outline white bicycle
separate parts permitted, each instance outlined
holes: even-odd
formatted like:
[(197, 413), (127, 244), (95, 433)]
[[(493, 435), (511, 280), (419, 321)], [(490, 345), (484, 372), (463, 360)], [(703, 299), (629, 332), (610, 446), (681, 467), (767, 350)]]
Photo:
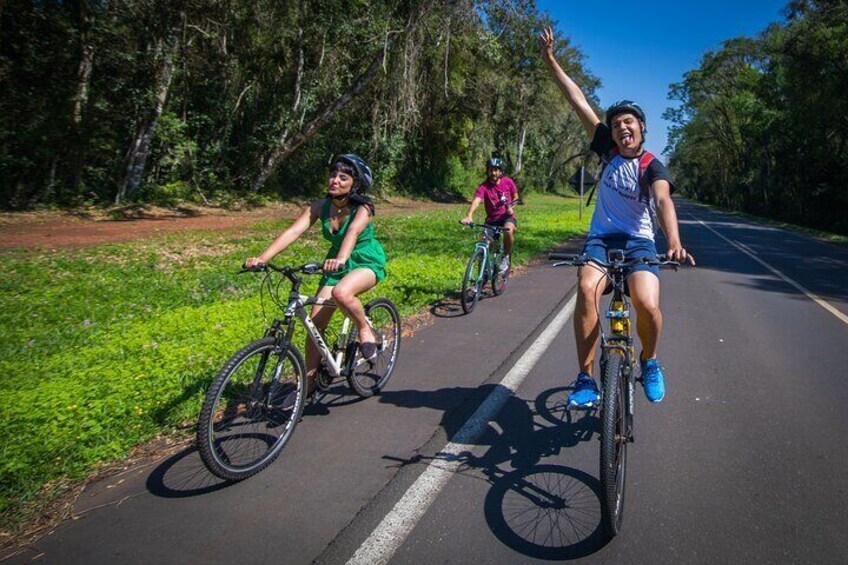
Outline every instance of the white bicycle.
[[(386, 298), (371, 299), (364, 307), (368, 322), (377, 337), (378, 350), (375, 358), (366, 361), (360, 355), (356, 329), (351, 320), (345, 316), (336, 340), (331, 346), (309, 316), (305, 307), (313, 305), (335, 306), (332, 300), (299, 294), (303, 276), (322, 273), (320, 264), (311, 263), (295, 267), (280, 267), (267, 264), (240, 271), (265, 273), (262, 288), (267, 288), (272, 299), (283, 312), (283, 318), (274, 320), (264, 337), (247, 344), (229, 359), (214, 379), (206, 394), (197, 426), (197, 448), (204, 463), (213, 474), (226, 480), (242, 480), (259, 472), (275, 460), (291, 437), (307, 402), (307, 385), (306, 366), (300, 351), (292, 341), (295, 325), (299, 319), (324, 360), (316, 378), (319, 389), (327, 389), (335, 379), (344, 378), (355, 393), (362, 397), (369, 397), (379, 392), (389, 380), (397, 361), (401, 340), (400, 316), (394, 304)], [(284, 277), (292, 283), (288, 299), (284, 303), (279, 296)]]

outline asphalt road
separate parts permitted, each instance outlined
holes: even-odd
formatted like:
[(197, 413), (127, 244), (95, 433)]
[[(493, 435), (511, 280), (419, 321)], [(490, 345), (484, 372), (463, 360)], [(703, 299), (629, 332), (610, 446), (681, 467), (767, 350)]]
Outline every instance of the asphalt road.
[[(598, 498), (598, 448), (596, 415), (561, 410), (576, 366), (569, 309), (577, 274), (540, 263), (512, 280), (504, 296), (486, 299), (467, 317), (449, 303), (434, 306), (437, 321), (404, 340), (397, 372), (380, 397), (359, 402), (342, 393), (309, 410), (279, 460), (254, 478), (230, 485), (210, 477), (192, 449), (88, 488), (77, 502), (78, 519), (65, 523), (6, 562), (29, 563), (332, 563), (389, 561), (393, 563), (523, 563), (545, 560), (575, 560), (596, 563), (845, 563), (848, 559), (848, 485), (848, 370), (848, 250), (687, 204), (677, 203), (684, 240), (699, 266), (662, 274), (665, 329), (659, 353), (667, 372), (667, 398), (653, 406), (639, 394), (636, 404), (636, 440), (629, 450), (624, 532), (608, 543), (601, 534)], [(474, 413), (494, 416), (467, 423)]]

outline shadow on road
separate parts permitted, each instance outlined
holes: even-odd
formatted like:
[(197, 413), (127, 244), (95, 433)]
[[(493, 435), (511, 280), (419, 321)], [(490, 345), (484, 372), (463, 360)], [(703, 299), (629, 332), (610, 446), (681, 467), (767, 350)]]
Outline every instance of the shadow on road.
[[(580, 470), (544, 462), (545, 458), (558, 455), (561, 450), (592, 439), (599, 425), (595, 412), (565, 410), (566, 399), (571, 387), (557, 387), (544, 391), (531, 402), (511, 395), (497, 416), (474, 442), (475, 449), (456, 454), (438, 453), (434, 456), (419, 455), (410, 459), (384, 456), (400, 466), (436, 461), (455, 472), (483, 478), (491, 484), (484, 503), (484, 518), (492, 533), (507, 547), (528, 557), (555, 560), (565, 560), (588, 556), (602, 548), (607, 542), (603, 532), (600, 510), (600, 487), (598, 479)], [(488, 385), (473, 390), (459, 387), (434, 391), (403, 391), (385, 392), (380, 400), (406, 407), (427, 407), (445, 410), (442, 424), (450, 439), (456, 436), (469, 415), (500, 385)]]
[(460, 292), (452, 292), (431, 305), (430, 312), (433, 316), (440, 318), (452, 318), (464, 315), (460, 301)]
[[(220, 479), (211, 474), (200, 458), (196, 446), (192, 446), (170, 457), (156, 467), (147, 478), (146, 487), (150, 493), (163, 498), (185, 498), (203, 495), (220, 490), (236, 483)], [(353, 404), (366, 400), (350, 392), (341, 379), (332, 384), (328, 390), (317, 393), (315, 400), (305, 407), (302, 417), (328, 415), (332, 408)]]
[(207, 494), (225, 488), (234, 483), (217, 478), (210, 473), (200, 459), (198, 452), (195, 447), (191, 447), (168, 458), (155, 468), (147, 478), (146, 487), (150, 493), (163, 498), (187, 498)]
[(528, 557), (550, 560), (567, 560), (590, 556), (606, 544), (600, 520), (597, 479), (581, 471), (561, 465), (543, 464), (520, 469), (494, 480), (484, 502), (486, 522), (493, 534), (509, 548)]

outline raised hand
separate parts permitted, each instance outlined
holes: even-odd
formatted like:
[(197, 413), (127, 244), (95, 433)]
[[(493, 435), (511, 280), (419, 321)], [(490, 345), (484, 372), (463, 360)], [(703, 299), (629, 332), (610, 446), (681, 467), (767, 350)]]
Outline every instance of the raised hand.
[(543, 57), (554, 59), (554, 34), (551, 27), (547, 27), (539, 34), (538, 39), (541, 52)]

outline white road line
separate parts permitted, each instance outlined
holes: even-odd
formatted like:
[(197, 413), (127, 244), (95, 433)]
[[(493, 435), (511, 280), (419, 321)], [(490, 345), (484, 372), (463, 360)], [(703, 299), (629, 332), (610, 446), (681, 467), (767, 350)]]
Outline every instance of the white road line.
[(848, 324), (848, 316), (798, 283), (764, 261), (757, 256), (756, 253), (743, 244), (732, 240), (723, 235), (701, 220), (692, 215), (699, 223), (747, 255), (777, 276), (779, 278), (794, 287), (820, 306), (846, 324)]
[(348, 565), (386, 564), (400, 547), (429, 507), (457, 470), (461, 462), (460, 454), (470, 450), (476, 439), (480, 437), (508, 399), (517, 389), (562, 329), (573, 313), (576, 300), (575, 294), (510, 370), (500, 383), (457, 433), (453, 440), (441, 450), (427, 468), (411, 486), (349, 560)]

